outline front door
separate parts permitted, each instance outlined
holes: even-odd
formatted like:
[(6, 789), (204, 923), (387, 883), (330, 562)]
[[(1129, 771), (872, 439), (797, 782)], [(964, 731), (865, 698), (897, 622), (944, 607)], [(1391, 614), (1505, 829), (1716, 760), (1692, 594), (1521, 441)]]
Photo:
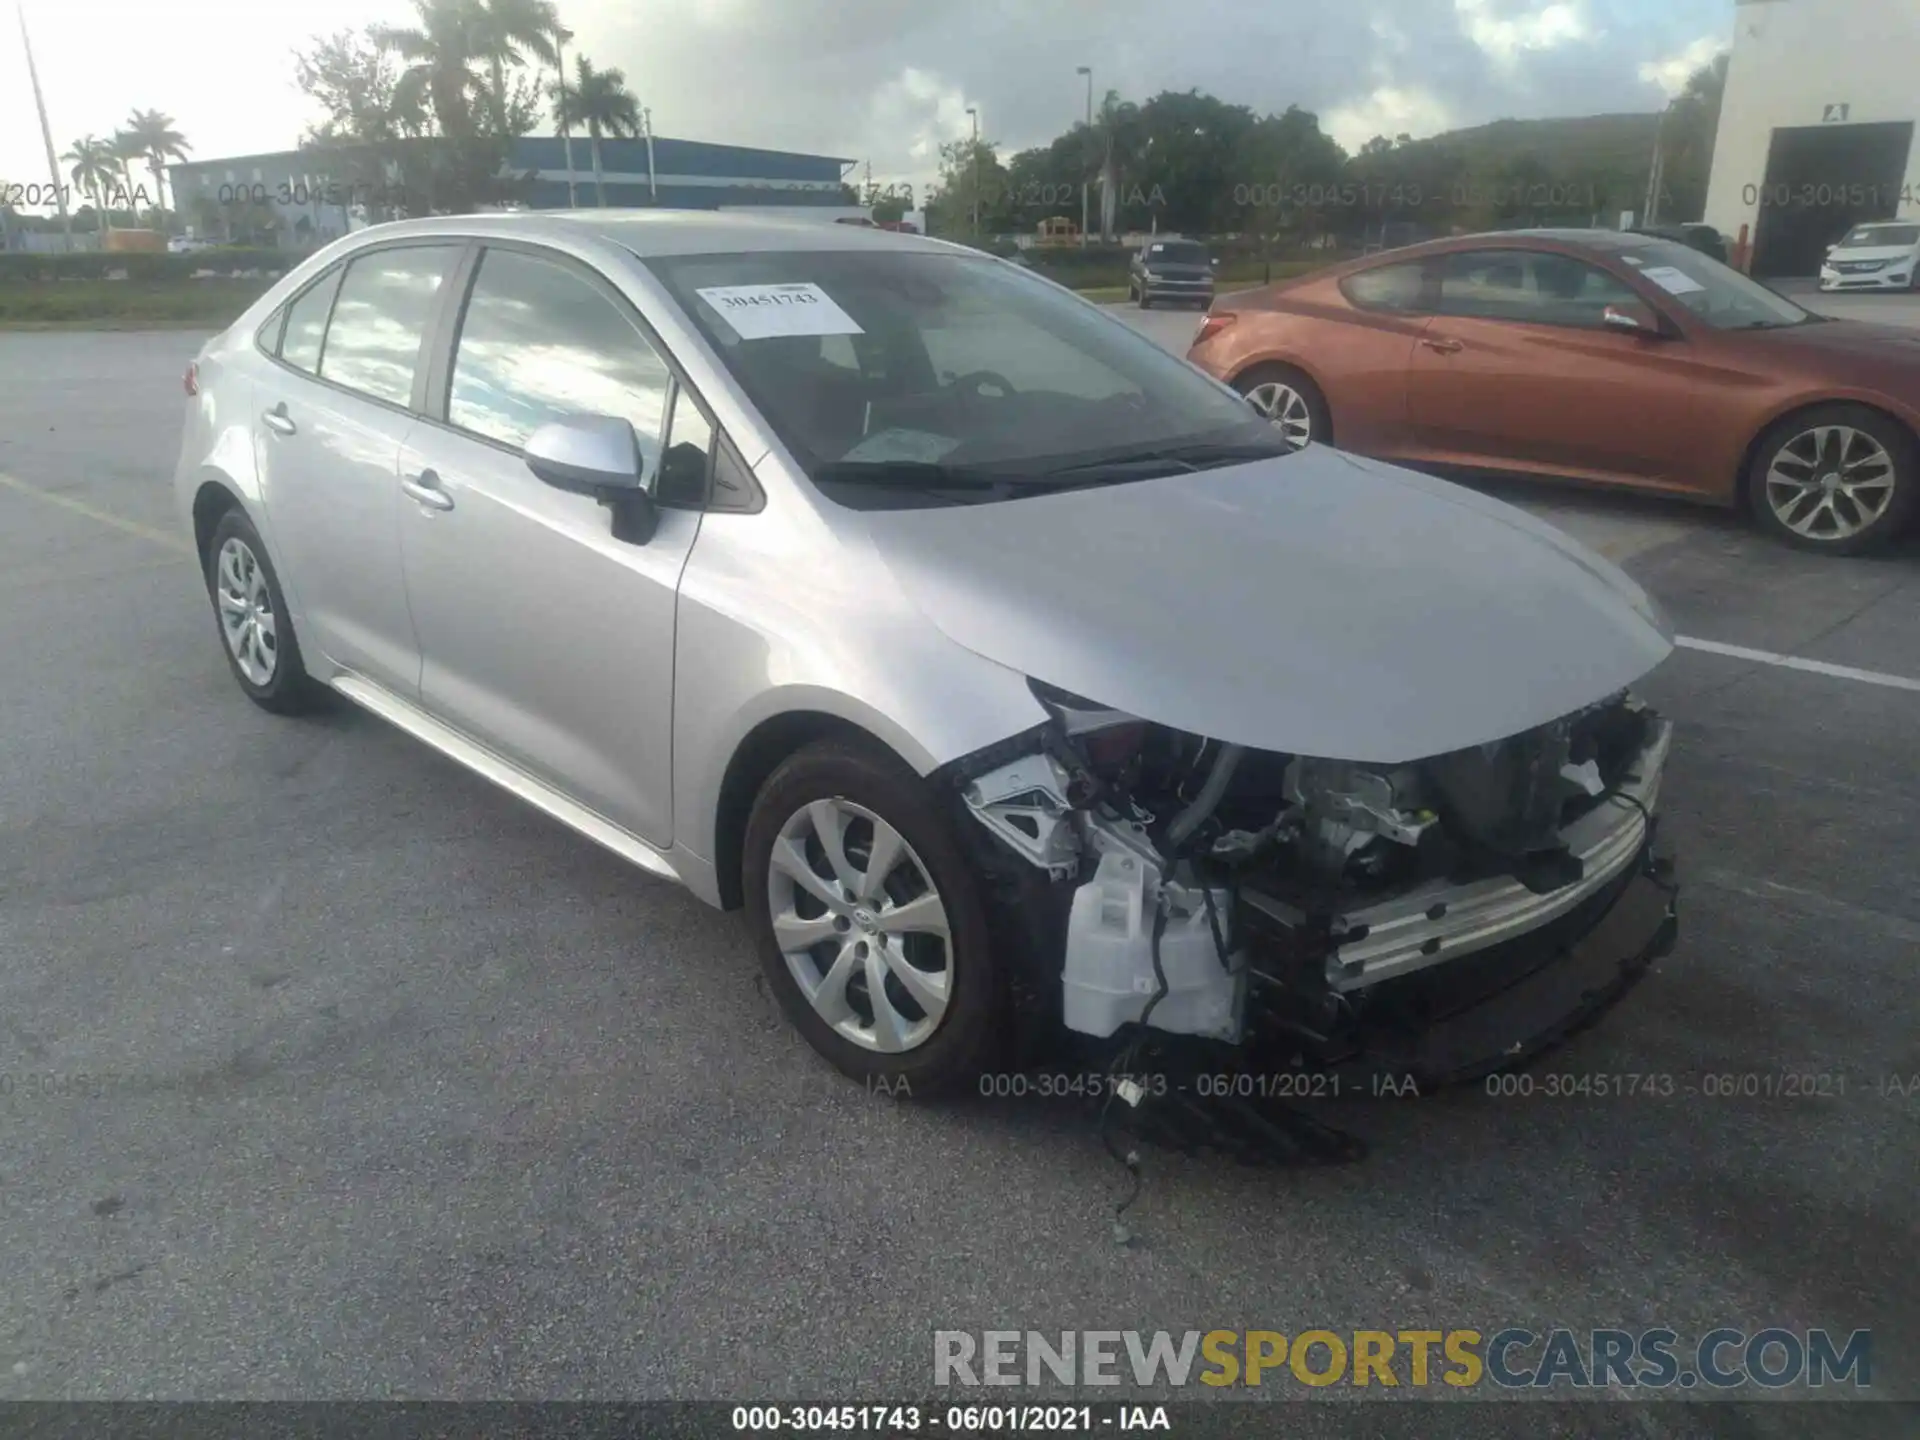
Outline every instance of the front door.
[(1413, 447), (1422, 458), (1451, 464), (1667, 485), (1694, 484), (1698, 478), (1677, 475), (1675, 437), (1689, 428), (1692, 388), (1678, 383), (1698, 367), (1687, 341), (1628, 334), (1605, 326), (1601, 317), (1609, 304), (1647, 310), (1647, 303), (1621, 279), (1581, 259), (1553, 252), (1493, 248), (1443, 257), (1437, 314), (1413, 348), (1408, 375), (1408, 418)]
[(675, 612), (679, 577), (700, 526), (700, 497), (654, 492), (662, 505), (657, 533), (644, 545), (613, 539), (610, 512), (593, 498), (551, 488), (527, 469), (520, 447), (541, 424), (575, 414), (621, 416), (655, 447), (710, 446), (711, 429), (691, 403), (679, 407), (668, 435), (672, 375), (611, 286), (572, 259), (520, 248), (490, 247), (483, 251), (454, 350), (444, 423), (422, 423), (403, 450), (401, 538), (407, 589), (422, 655), (420, 693), (427, 708), (441, 719), (613, 823), (660, 847), (671, 843), (671, 721)]

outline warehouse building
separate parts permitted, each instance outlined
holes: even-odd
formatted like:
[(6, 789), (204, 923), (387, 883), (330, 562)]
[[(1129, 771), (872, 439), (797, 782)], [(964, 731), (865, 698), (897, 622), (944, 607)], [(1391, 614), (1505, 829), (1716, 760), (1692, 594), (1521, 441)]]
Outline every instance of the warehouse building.
[[(558, 137), (517, 138), (506, 172), (520, 181), (520, 200), (531, 209), (560, 209), (572, 202), (586, 208), (599, 205), (602, 186), (608, 207), (654, 206), (687, 209), (716, 209), (743, 206), (844, 206), (843, 178), (854, 162), (839, 158), (667, 138), (603, 140), (600, 145), (600, 185), (596, 185), (590, 141), (580, 136), (571, 141), (572, 168), (567, 167), (568, 144)], [(389, 217), (391, 195), (365, 177), (381, 173), (362, 153), (316, 148), (173, 164), (167, 170), (175, 207), (196, 235), (216, 241), (240, 239), (298, 247), (325, 242), (369, 222)]]
[(1920, 152), (1914, 141), (1920, 122), (1920, 0), (1736, 0), (1735, 29), (1704, 220), (1732, 238), (1746, 231), (1752, 246), (1751, 273), (1768, 278), (1816, 274), (1825, 250), (1858, 222), (1920, 218)]

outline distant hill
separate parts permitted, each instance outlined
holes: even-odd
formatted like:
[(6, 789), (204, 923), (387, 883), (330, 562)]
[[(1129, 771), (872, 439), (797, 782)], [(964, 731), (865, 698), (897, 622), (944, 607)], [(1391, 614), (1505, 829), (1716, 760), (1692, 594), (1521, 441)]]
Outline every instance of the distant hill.
[[(1449, 227), (1475, 229), (1537, 223), (1588, 224), (1644, 207), (1652, 157), (1662, 118), (1656, 113), (1619, 113), (1548, 119), (1507, 119), (1380, 148), (1364, 148), (1347, 162), (1349, 176), (1380, 187), (1387, 195), (1421, 195), (1418, 213), (1402, 217), (1443, 232)], [(1676, 129), (1670, 129), (1660, 219), (1697, 219), (1704, 202), (1711, 138), (1681, 148)]]
[(1509, 162), (1530, 153), (1545, 158), (1556, 173), (1570, 178), (1582, 169), (1608, 175), (1627, 170), (1646, 171), (1661, 117), (1653, 112), (1542, 119), (1504, 119), (1485, 125), (1455, 130), (1413, 142), (1402, 150), (1446, 150), (1466, 157), (1472, 169), (1503, 168)]

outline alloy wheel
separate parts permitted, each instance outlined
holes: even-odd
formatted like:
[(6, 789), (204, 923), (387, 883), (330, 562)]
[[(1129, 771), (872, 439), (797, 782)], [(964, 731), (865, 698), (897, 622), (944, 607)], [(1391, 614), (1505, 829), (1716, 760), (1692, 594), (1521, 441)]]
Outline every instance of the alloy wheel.
[(1878, 522), (1893, 500), (1897, 476), (1894, 460), (1880, 442), (1862, 430), (1842, 425), (1823, 425), (1800, 432), (1778, 449), (1764, 479), (1767, 504), (1782, 524), (1799, 535), (1817, 541), (1845, 541)]
[(265, 574), (251, 547), (237, 536), (226, 539), (216, 561), (216, 600), (223, 633), (232, 656), (243, 677), (255, 687), (265, 687), (272, 682), (278, 663), (276, 616)]
[(914, 1050), (928, 1041), (939, 1027), (953, 993), (953, 945), (947, 911), (928, 869), (901, 834), (877, 814), (843, 798), (815, 800), (788, 817), (773, 845), (767, 879), (771, 924), (774, 938), (797, 985), (819, 1016), (842, 1037), (865, 1049), (889, 1055)]
[(1304, 397), (1292, 387), (1280, 381), (1269, 381), (1255, 386), (1247, 392), (1246, 398), (1279, 429), (1290, 446), (1297, 449), (1306, 446), (1312, 439), (1311, 412)]

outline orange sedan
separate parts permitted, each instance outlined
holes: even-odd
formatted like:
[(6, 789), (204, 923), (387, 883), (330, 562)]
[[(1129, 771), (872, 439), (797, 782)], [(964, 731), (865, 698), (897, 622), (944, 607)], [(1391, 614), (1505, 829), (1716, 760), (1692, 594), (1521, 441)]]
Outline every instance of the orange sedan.
[(1398, 462), (1449, 470), (1536, 475), (1661, 492), (1751, 510), (1765, 526), (1797, 546), (1837, 553), (1857, 553), (1895, 539), (1920, 506), (1920, 330), (1819, 317), (1699, 251), (1663, 238), (1603, 231), (1539, 230), (1461, 237), (1379, 254), (1290, 282), (1221, 297), (1199, 329), (1188, 359), (1246, 395), (1297, 443), (1315, 441)]

